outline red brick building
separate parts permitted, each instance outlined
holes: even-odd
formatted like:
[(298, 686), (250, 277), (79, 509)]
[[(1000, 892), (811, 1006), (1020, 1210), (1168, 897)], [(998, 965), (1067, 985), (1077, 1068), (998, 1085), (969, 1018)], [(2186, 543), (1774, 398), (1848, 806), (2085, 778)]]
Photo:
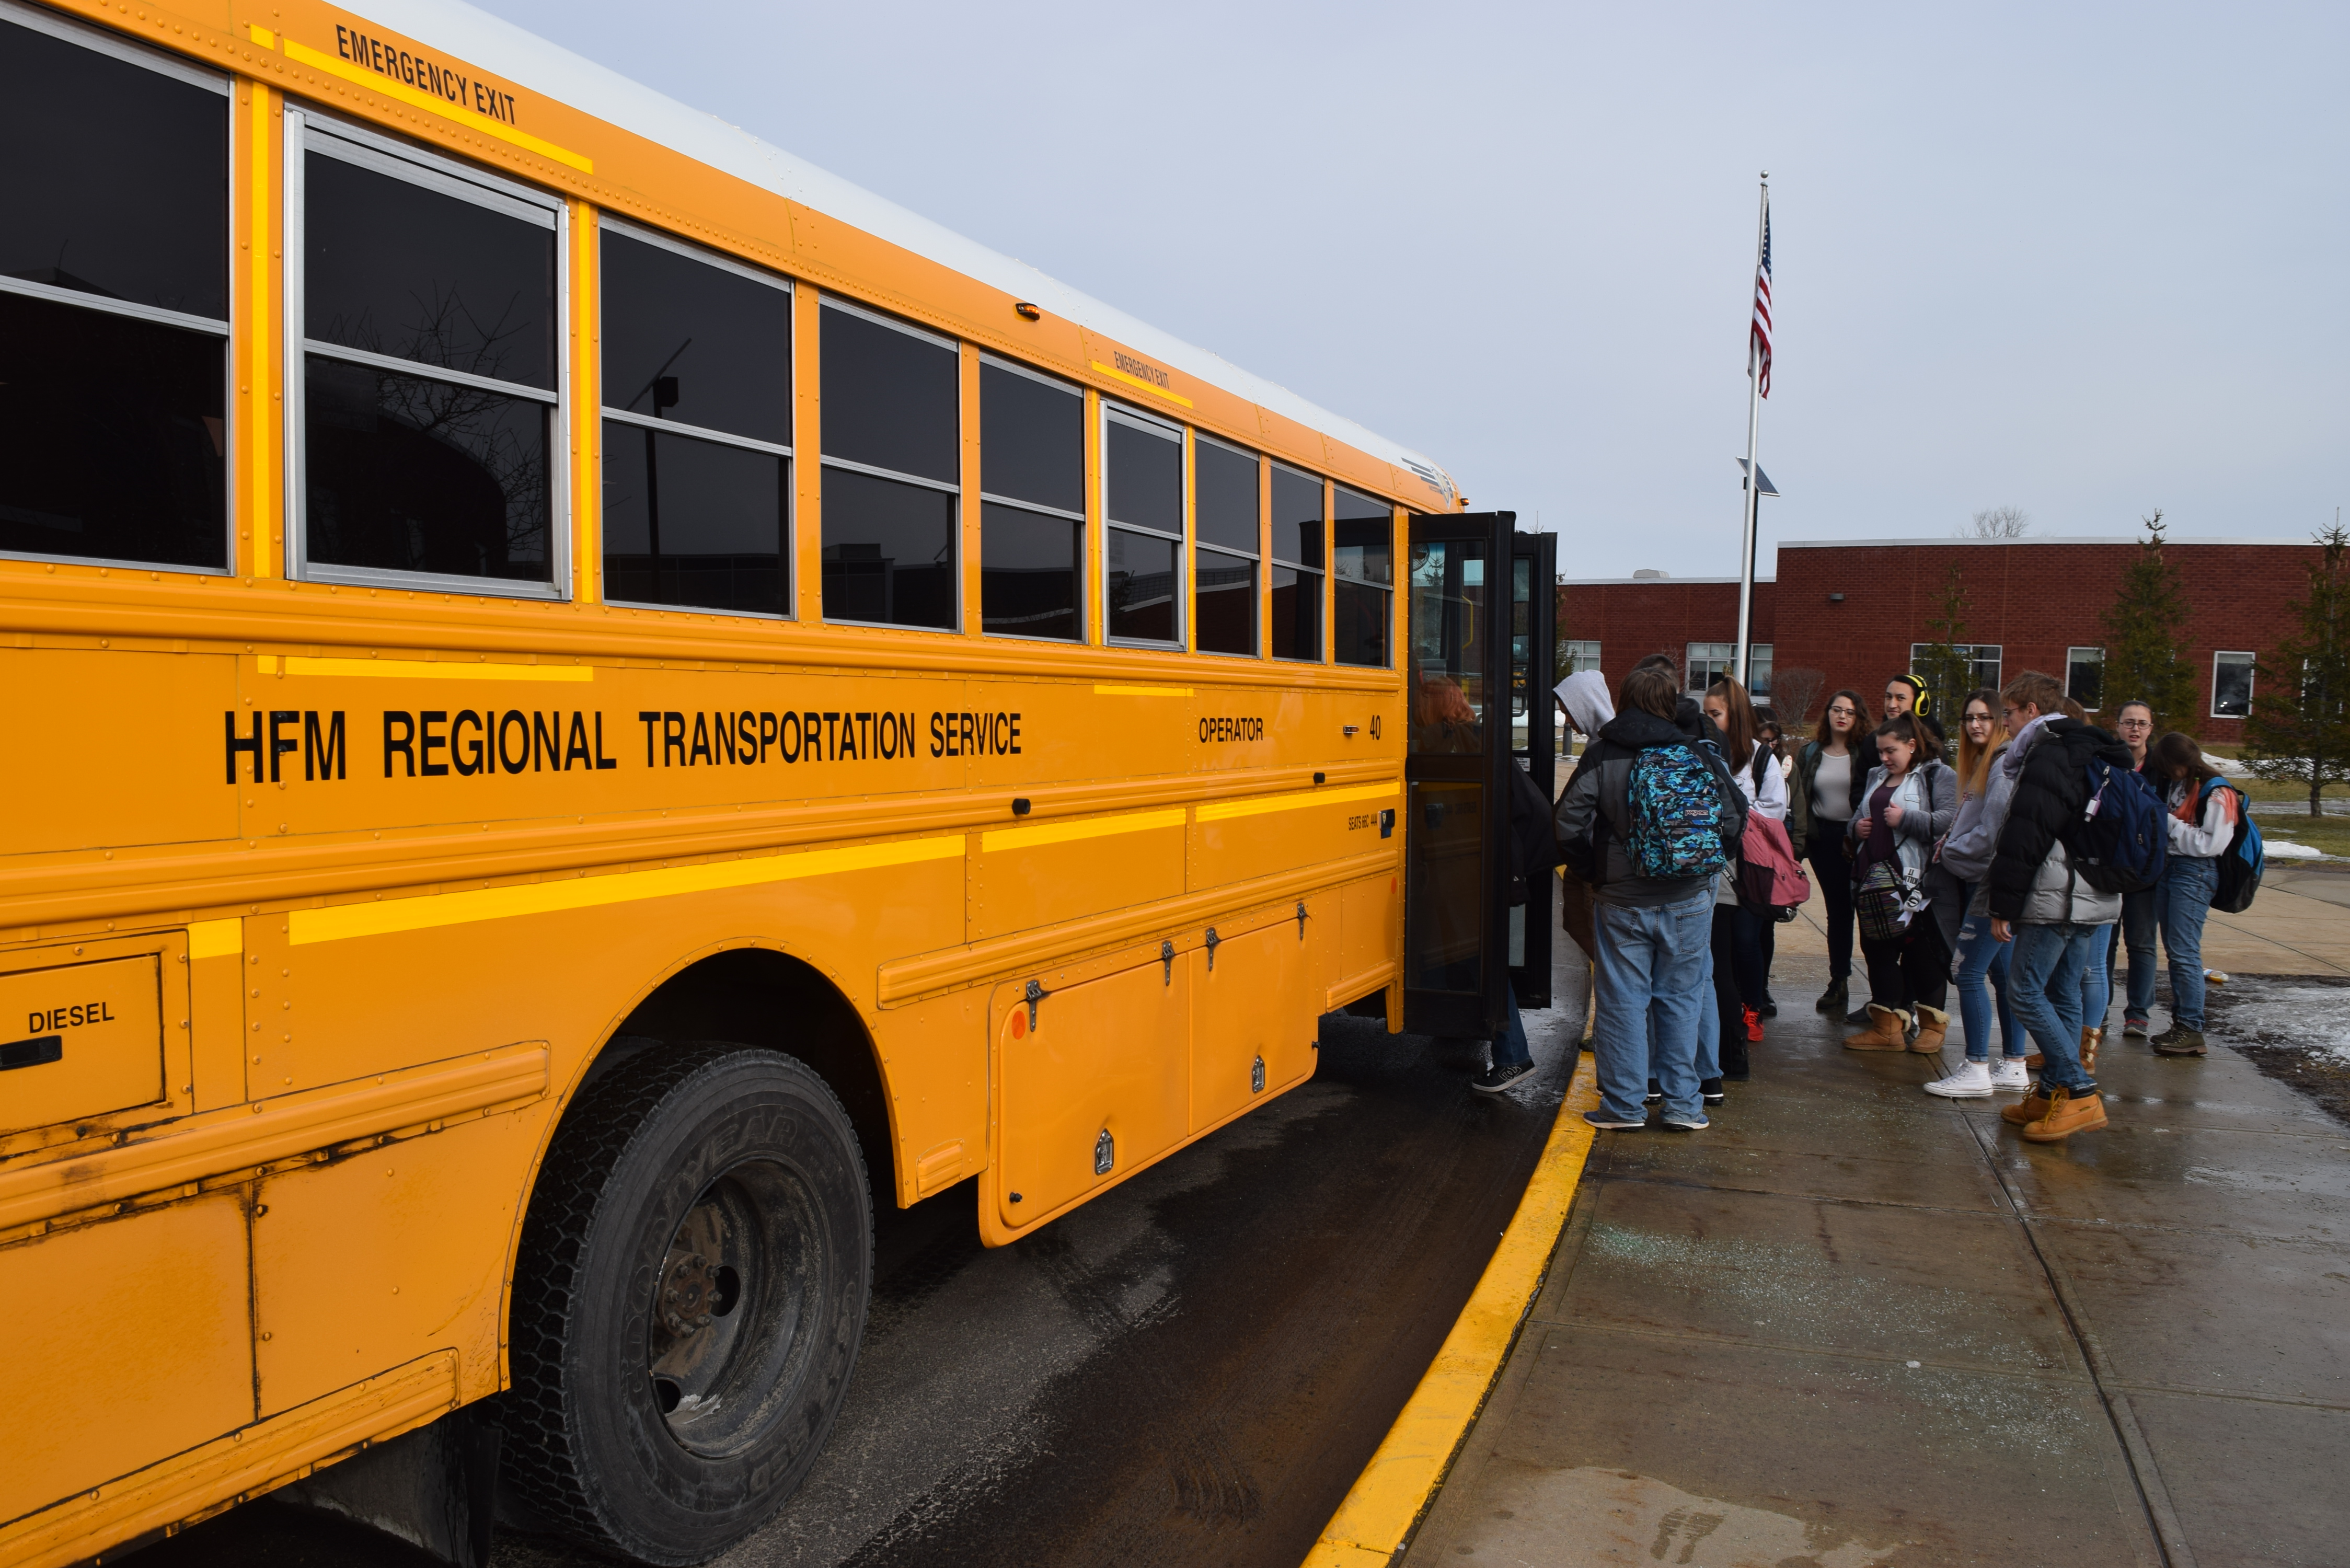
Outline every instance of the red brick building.
[[(2102, 614), (2116, 597), (2135, 545), (2126, 539), (2027, 538), (2013, 540), (1797, 541), (1778, 546), (1774, 573), (1757, 578), (1754, 611), (1758, 700), (1773, 671), (1799, 668), (1821, 671), (1828, 691), (1848, 686), (1865, 692), (1874, 711), (1887, 680), (1911, 668), (1915, 645), (1927, 641), (1950, 564), (1957, 563), (1967, 598), (1964, 625), (1984, 684), (1995, 685), (2029, 668), (2055, 675), (2100, 712), (2129, 694), (2102, 691)], [(2174, 538), (2165, 548), (2182, 576), (2190, 609), (2187, 636), (2200, 691), (2199, 732), (2208, 740), (2234, 741), (2252, 687), (2251, 665), (2290, 630), (2285, 606), (2303, 593), (2316, 545), (2292, 542)], [(1736, 578), (1679, 577), (1651, 571), (1627, 579), (1561, 580), (1558, 634), (1615, 684), (1641, 657), (1670, 652), (1698, 686), (1726, 659), (1736, 634)]]

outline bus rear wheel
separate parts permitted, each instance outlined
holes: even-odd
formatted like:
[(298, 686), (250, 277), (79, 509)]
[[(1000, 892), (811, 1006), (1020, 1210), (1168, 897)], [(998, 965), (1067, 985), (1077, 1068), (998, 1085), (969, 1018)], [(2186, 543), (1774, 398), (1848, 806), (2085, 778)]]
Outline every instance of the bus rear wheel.
[(871, 1273), (871, 1200), (851, 1120), (827, 1085), (803, 1064), (777, 1053), (723, 1043), (650, 1050), (591, 1085), (559, 1126), (525, 1223), (510, 1334), (514, 1386), (504, 1401), (505, 1475), (530, 1507), (588, 1545), (652, 1564), (705, 1562), (755, 1529), (795, 1491), (823, 1445), (846, 1396), (866, 1316)]

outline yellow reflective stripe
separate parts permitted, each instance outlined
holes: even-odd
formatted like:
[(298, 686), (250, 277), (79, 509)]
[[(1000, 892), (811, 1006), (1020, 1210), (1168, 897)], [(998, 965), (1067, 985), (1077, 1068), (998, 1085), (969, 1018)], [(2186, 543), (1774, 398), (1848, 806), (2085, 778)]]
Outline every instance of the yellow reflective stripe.
[(1194, 689), (1188, 687), (1130, 685), (1096, 683), (1093, 689), (1096, 695), (1143, 696), (1148, 697), (1191, 697)]
[(240, 955), (243, 951), (241, 919), (226, 919), (192, 922), (188, 929), (189, 946), (188, 956), (192, 960), (222, 956)]
[(1084, 819), (987, 831), (982, 834), (983, 853), (1095, 838), (1165, 827), (1181, 827), (1185, 822), (1185, 810), (1178, 807), (1109, 817)]
[(368, 659), (261, 654), (255, 657), (257, 673), (364, 678), (562, 682), (593, 682), (594, 667), (578, 665), (535, 665)]
[(1261, 798), (1209, 804), (1200, 806), (1198, 815), (1202, 823), (1300, 809), (1315, 805), (1390, 797), (1397, 794), (1399, 786), (1393, 782), (1336, 789), (1322, 789)]
[(683, 894), (734, 888), (831, 874), (898, 866), (962, 857), (965, 839), (958, 836), (776, 855), (743, 860), (711, 863), (290, 911), (288, 937), (295, 946), (494, 919), (586, 909)]
[(1089, 360), (1090, 369), (1187, 409), (1194, 407), (1192, 400), (1159, 387), (1146, 379), (1097, 360)]
[(436, 95), (353, 65), (287, 37), (284, 40), (285, 53), (296, 61), (363, 86), (585, 172), (593, 172), (593, 161), (480, 113), (455, 106)]
[(275, 49), (276, 43), (276, 35), (269, 29), (252, 24), (248, 24), (247, 29), (250, 39), (255, 44), (265, 49)]

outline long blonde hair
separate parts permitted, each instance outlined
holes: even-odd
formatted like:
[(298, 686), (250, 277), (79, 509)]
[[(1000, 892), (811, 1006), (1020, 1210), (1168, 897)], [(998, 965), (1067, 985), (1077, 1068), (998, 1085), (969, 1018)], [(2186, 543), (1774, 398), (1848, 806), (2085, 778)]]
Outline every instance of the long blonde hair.
[[(2000, 693), (1988, 688), (1978, 688), (1968, 692), (1959, 706), (1958, 720), (1959, 749), (1958, 766), (1962, 794), (1978, 794), (1986, 787), (1990, 762), (2012, 739), (2000, 726), (2002, 699)], [(1994, 739), (1985, 746), (1978, 747), (1965, 727), (1965, 710), (1978, 700), (1983, 701), (1991, 712)]]

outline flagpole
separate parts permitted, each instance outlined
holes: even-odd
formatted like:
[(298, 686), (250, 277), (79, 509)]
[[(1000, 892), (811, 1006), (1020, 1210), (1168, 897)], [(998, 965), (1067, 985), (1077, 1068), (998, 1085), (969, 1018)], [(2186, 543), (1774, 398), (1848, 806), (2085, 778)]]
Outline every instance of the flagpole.
[[(1738, 606), (1737, 634), (1731, 673), (1743, 685), (1751, 686), (1749, 670), (1761, 471), (1759, 467), (1759, 418), (1760, 396), (1757, 355), (1750, 319), (1749, 355), (1750, 403), (1746, 471), (1742, 483), (1742, 566)], [(1768, 206), (1767, 170), (1762, 173), (1758, 209), (1756, 273), (1760, 275)], [(1754, 302), (1749, 298), (1750, 316)]]

